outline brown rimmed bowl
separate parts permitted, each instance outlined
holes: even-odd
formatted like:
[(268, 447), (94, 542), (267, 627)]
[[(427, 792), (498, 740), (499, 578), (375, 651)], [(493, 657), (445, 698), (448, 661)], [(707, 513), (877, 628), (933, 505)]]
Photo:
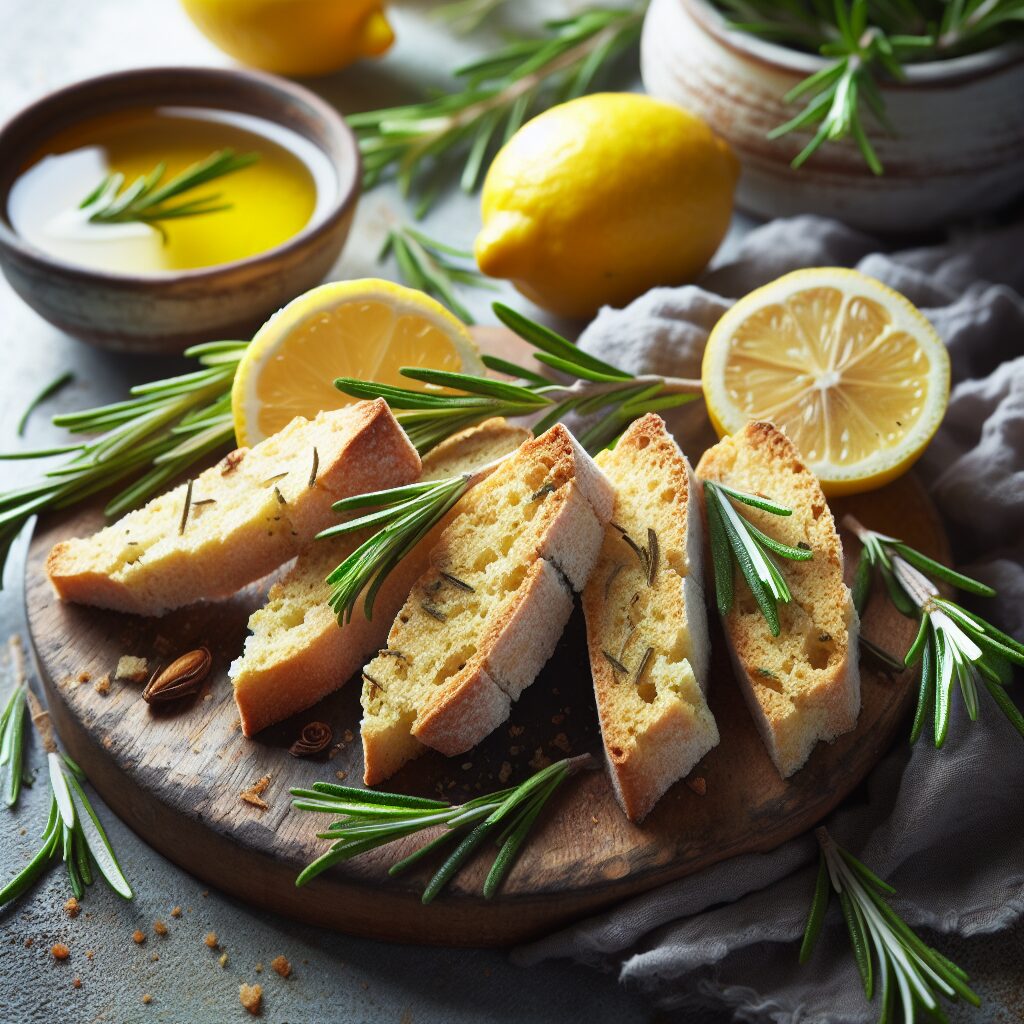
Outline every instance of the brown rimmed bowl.
[[(344, 247), (360, 192), (361, 164), (357, 142), (339, 113), (308, 90), (267, 74), (229, 69), (170, 67), (123, 71), (89, 79), (54, 92), (22, 110), (0, 130), (0, 266), (14, 290), (41, 316), (68, 334), (104, 348), (147, 354), (178, 352), (193, 342), (222, 338), (246, 338), (276, 309), (325, 278)], [(253, 257), (200, 269), (142, 276), (95, 270), (49, 256), (15, 233), (8, 214), (8, 197), (13, 184), (50, 137), (80, 121), (142, 105), (211, 108), (258, 116), (296, 131), (322, 151), (333, 169), (335, 190), (302, 231), (284, 243)]]

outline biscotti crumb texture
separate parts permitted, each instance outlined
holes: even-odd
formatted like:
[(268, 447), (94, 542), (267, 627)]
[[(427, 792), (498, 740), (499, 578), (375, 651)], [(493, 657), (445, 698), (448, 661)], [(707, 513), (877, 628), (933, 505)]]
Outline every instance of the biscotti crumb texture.
[(721, 482), (741, 491), (763, 495), (794, 510), (787, 518), (743, 505), (741, 514), (767, 534), (790, 546), (809, 545), (814, 555), (809, 561), (785, 561), (781, 564), (793, 601), (779, 604), (780, 636), (773, 637), (738, 569), (735, 573), (735, 601), (723, 624), (739, 683), (772, 759), (783, 778), (802, 768), (817, 742), (829, 741), (855, 727), (860, 707), (860, 680), (856, 646), (859, 623), (850, 592), (843, 581), (843, 552), (833, 518), (819, 484), (790, 440), (770, 423), (755, 422), (706, 451), (696, 470), (699, 479)]
[(201, 600), (227, 597), (291, 559), (320, 530), (336, 520), (331, 505), (345, 496), (414, 481), (420, 470), (419, 457), (385, 403), (379, 399), (320, 414), (313, 420), (295, 419), (282, 431), (253, 448), (237, 450), (187, 484), (180, 485), (90, 537), (61, 542), (50, 553), (46, 568), (57, 594), (63, 599), (152, 616)]
[(364, 669), (362, 731), (367, 785), (382, 781), (428, 746), (450, 755), (470, 749), (508, 716), (511, 704), (530, 683), (550, 656), (572, 608), (572, 591), (582, 589), (594, 567), (613, 502), (612, 490), (592, 460), (563, 426), (557, 425), (538, 438), (528, 442), (463, 499), (430, 555), (431, 568), (417, 580), (388, 637), (387, 648)]
[[(325, 578), (367, 537), (364, 533), (315, 541), (303, 551), (285, 577), (270, 588), (266, 603), (249, 618), (249, 631), (242, 656), (229, 669), (244, 735), (251, 736), (273, 723), (312, 706), (345, 683), (385, 641), (389, 629), (417, 577), (427, 568), (430, 548), (441, 533), (437, 528), (394, 569), (376, 596), (372, 620), (367, 620), (358, 601), (351, 620), (341, 626), (328, 604), (331, 589)], [(465, 430), (442, 443), (424, 457), (422, 479), (441, 479), (474, 470), (512, 452), (531, 436), (529, 431), (498, 417)]]
[(633, 821), (641, 821), (670, 786), (685, 775), (720, 740), (716, 724), (705, 700), (709, 648), (702, 576), (703, 543), (700, 504), (690, 466), (659, 416), (650, 413), (629, 426), (614, 449), (600, 453), (596, 461), (617, 493), (612, 520), (606, 528), (600, 558), (583, 594), (591, 668), (606, 758), (615, 793), (626, 815)]

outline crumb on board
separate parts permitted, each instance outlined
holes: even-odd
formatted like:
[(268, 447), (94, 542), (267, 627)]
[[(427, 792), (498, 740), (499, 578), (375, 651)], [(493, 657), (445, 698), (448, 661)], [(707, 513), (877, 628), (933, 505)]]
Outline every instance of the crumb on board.
[(166, 936), (168, 933), (168, 928), (164, 921), (157, 919), (153, 925), (153, 929), (156, 934), (162, 936)]
[(705, 796), (707, 789), (706, 779), (702, 776), (695, 776), (686, 780), (686, 785), (694, 792), (700, 796)]
[(93, 950), (88, 950), (84, 953), (87, 960), (92, 961), (95, 955)]
[(159, 961), (159, 954), (156, 953), (152, 953), (150, 957), (150, 961), (155, 963)]
[(152, 1003), (153, 999), (152, 995), (148, 993), (144, 993), (141, 998), (142, 1003), (147, 1005)]
[(515, 738), (523, 734), (524, 730), (524, 726), (514, 725), (510, 725), (508, 729), (508, 735), (513, 738)]
[(86, 670), (81, 670), (76, 678), (76, 683), (83, 684), (90, 682), (92, 678), (92, 676), (90, 672)]
[(348, 775), (348, 771), (340, 770), (335, 773), (336, 777), (339, 781), (345, 781)]
[(536, 771), (549, 766), (551, 763), (551, 759), (545, 755), (543, 749), (539, 747), (535, 750), (534, 755), (527, 764)]
[(51, 953), (54, 959), (62, 961), (68, 959), (70, 952), (69, 948), (65, 943), (57, 942), (51, 948)]
[(170, 915), (174, 918), (180, 918), (182, 915), (182, 910), (180, 906), (176, 906), (170, 911)]
[(289, 961), (285, 956), (280, 955), (271, 960), (271, 966), (274, 971), (283, 978), (289, 978), (292, 969)]
[(81, 911), (80, 903), (73, 895), (66, 902), (64, 906), (64, 910), (67, 915), (72, 918), (76, 918)]
[(257, 962), (255, 966), (255, 972), (259, 974), (263, 972), (264, 966), (262, 962)]
[(242, 1006), (252, 1015), (259, 1015), (261, 1009), (262, 995), (262, 988), (259, 984), (249, 985), (243, 982), (239, 987), (239, 999)]
[(269, 804), (262, 798), (262, 794), (267, 790), (271, 780), (270, 774), (264, 776), (251, 786), (240, 793), (240, 799), (244, 802), (261, 810), (265, 810), (269, 809)]
[(111, 689), (111, 682), (109, 674), (104, 674), (95, 681), (94, 686), (95, 692), (102, 696), (105, 696), (109, 694)]
[(74, 989), (80, 989), (82, 986), (82, 982), (80, 977), (75, 977), (72, 982)]
[(467, 771), (472, 770), (473, 766), (473, 762), (465, 762), (460, 765), (461, 771)]
[(227, 967), (228, 961), (228, 953), (222, 953), (218, 961), (221, 968), (224, 969)]
[(571, 746), (567, 736), (564, 732), (560, 732), (551, 740), (549, 745), (558, 749), (566, 753), (570, 752)]
[(28, 938), (27, 937), (24, 944), (26, 948), (31, 948), (34, 944), (34, 939), (31, 937)]
[(119, 658), (114, 675), (114, 679), (137, 683), (147, 682), (149, 675), (148, 659), (129, 655), (123, 655)]
[(499, 782), (503, 785), (507, 782), (511, 775), (512, 771), (512, 764), (508, 761), (503, 761), (497, 776)]
[(137, 944), (142, 944), (145, 942), (146, 938), (145, 934), (139, 929), (137, 929), (133, 932), (132, 937), (133, 941)]
[(345, 743), (351, 743), (355, 737), (351, 729), (346, 729), (343, 734), (343, 739)]
[(218, 946), (218, 938), (215, 932), (210, 931), (205, 937), (203, 941), (206, 946), (211, 949), (216, 949)]

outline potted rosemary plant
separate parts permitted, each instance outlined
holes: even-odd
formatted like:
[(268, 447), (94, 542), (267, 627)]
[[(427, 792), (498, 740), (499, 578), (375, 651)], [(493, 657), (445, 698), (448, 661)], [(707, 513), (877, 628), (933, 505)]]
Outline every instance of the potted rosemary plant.
[(736, 201), (761, 217), (821, 212), (869, 230), (914, 232), (993, 210), (1024, 194), (1024, 22), (1018, 0), (791, 0), (652, 0), (643, 30), (641, 65), (645, 86), (651, 94), (686, 107), (708, 120), (739, 156), (744, 166)]

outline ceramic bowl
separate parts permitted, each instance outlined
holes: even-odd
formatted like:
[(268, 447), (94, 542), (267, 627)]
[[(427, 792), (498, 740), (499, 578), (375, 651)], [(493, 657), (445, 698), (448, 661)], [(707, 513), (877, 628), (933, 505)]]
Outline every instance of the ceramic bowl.
[(873, 176), (853, 142), (827, 143), (797, 171), (789, 163), (811, 136), (803, 131), (769, 142), (766, 132), (792, 117), (802, 107), (783, 103), (784, 93), (826, 63), (820, 57), (799, 52), (729, 29), (722, 15), (706, 0), (652, 0), (644, 26), (640, 62), (647, 92), (687, 108), (704, 118), (732, 147), (744, 165), (736, 200), (743, 209), (765, 218), (811, 212), (837, 217), (856, 227), (883, 232), (906, 232), (930, 229), (1000, 208), (1024, 192), (1024, 47), (1008, 45), (977, 54), (909, 67), (905, 81), (883, 83), (882, 90), (893, 133), (873, 129), (871, 139), (885, 168), (884, 176)]
[[(228, 69), (173, 67), (124, 71), (87, 80), (54, 92), (21, 111), (0, 132), (0, 266), (14, 290), (45, 319), (73, 336), (105, 348), (142, 353), (178, 352), (196, 341), (224, 338), (246, 338), (276, 309), (325, 278), (344, 247), (360, 191), (361, 163), (356, 140), (339, 113), (308, 90), (266, 74)], [(7, 198), (14, 181), (49, 138), (76, 122), (129, 107), (168, 105), (214, 108), (254, 115), (283, 125), (305, 137), (323, 152), (334, 171), (335, 192), (304, 229), (285, 243), (250, 258), (199, 269), (142, 276), (94, 270), (49, 256), (17, 235), (9, 220)]]

